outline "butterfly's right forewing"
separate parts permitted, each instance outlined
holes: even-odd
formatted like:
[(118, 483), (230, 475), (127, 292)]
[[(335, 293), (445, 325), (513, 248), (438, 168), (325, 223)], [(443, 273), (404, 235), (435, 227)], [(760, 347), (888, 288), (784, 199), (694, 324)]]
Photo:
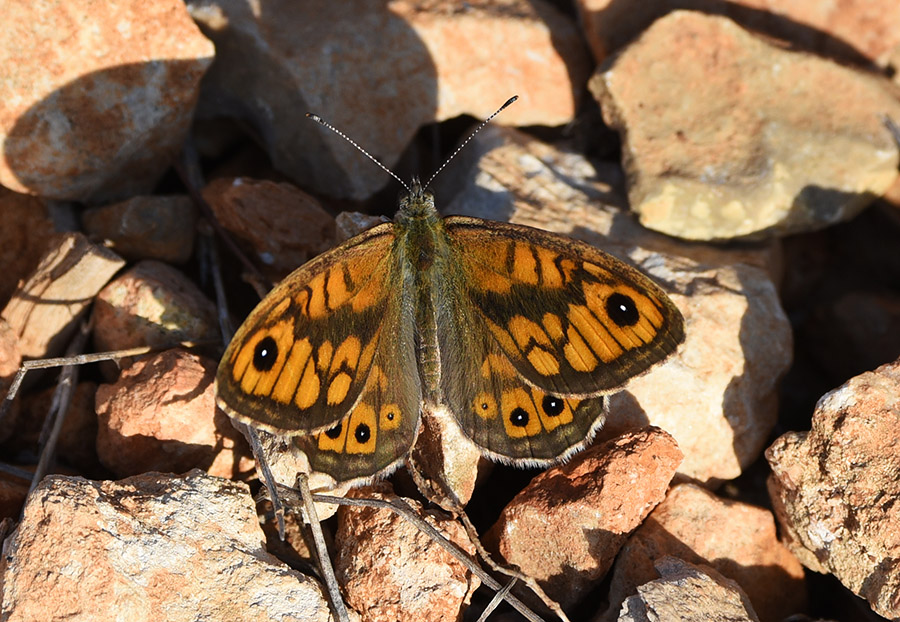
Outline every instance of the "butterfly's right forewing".
[(392, 225), (384, 223), (311, 260), (286, 277), (247, 318), (232, 340), (219, 366), (216, 381), (217, 404), (231, 416), (245, 423), (278, 433), (309, 434), (326, 430), (349, 415), (364, 389), (378, 351), (386, 337), (382, 320), (391, 313), (392, 246), (394, 239)]

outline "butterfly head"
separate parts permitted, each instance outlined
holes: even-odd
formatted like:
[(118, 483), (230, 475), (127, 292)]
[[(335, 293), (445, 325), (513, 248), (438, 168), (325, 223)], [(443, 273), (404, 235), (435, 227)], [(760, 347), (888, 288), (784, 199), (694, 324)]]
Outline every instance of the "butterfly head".
[(394, 220), (398, 223), (406, 223), (416, 220), (428, 220), (440, 218), (435, 206), (433, 193), (429, 190), (416, 178), (414, 178), (406, 195), (400, 198), (399, 208)]

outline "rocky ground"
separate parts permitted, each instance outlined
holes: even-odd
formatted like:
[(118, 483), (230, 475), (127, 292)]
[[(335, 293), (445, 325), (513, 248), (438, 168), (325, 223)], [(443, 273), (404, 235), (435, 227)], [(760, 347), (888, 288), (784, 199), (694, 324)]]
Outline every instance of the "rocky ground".
[[(281, 542), (246, 439), (215, 404), (212, 381), (227, 338), (269, 287), (307, 260), (395, 212), (400, 186), (353, 147), (303, 114), (314, 110), (404, 178), (429, 177), (468, 132), (514, 94), (520, 99), (472, 139), (432, 184), (440, 211), (527, 224), (587, 241), (637, 266), (664, 287), (685, 318), (686, 340), (674, 355), (611, 396), (608, 421), (589, 448), (556, 467), (524, 470), (487, 462), (446, 416), (429, 412), (412, 458), (465, 504), (480, 543), (459, 516), (422, 496), (405, 468), (373, 485), (330, 493), (383, 506), (315, 504), (350, 620), (477, 620), (508, 576), (472, 567), (482, 545), (497, 562), (523, 572), (510, 593), (543, 619), (606, 620), (900, 620), (900, 133), (890, 123), (900, 121), (900, 5), (896, 1), (629, 3), (608, 0), (453, 2), (302, 2), (220, 0), (0, 3), (5, 25), (0, 32), (0, 396), (6, 396), (23, 361), (87, 354), (77, 367), (31, 370), (0, 412), (0, 575), (3, 620), (325, 620), (337, 615), (299, 510), (288, 512), (286, 542)], [(274, 479), (292, 487), (305, 459), (287, 437), (263, 436)], [(522, 619), (511, 604), (501, 603), (490, 620)], [(148, 347), (102, 362), (93, 353)], [(418, 524), (391, 509), (404, 498)], [(426, 524), (455, 544), (455, 555), (433, 537)]]

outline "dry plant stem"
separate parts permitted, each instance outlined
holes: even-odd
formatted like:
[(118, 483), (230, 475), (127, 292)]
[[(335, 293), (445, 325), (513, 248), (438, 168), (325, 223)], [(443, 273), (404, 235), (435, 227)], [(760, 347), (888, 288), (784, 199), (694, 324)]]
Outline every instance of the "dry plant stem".
[(227, 343), (233, 335), (234, 331), (228, 311), (227, 302), (224, 290), (219, 253), (215, 241), (207, 236), (202, 236), (201, 239), (204, 240), (203, 248), (207, 250), (209, 257), (216, 302), (217, 313), (220, 330), (223, 336), (223, 342)]
[[(27, 372), (34, 369), (61, 367), (72, 365), (82, 365), (95, 362), (118, 359), (145, 354), (163, 349), (158, 347), (141, 346), (130, 349), (106, 352), (74, 355), (76, 356), (31, 360), (23, 362), (12, 382), (9, 390), (0, 408), (0, 422), (6, 416)], [(181, 342), (175, 345), (191, 348), (199, 344), (192, 342)]]
[(218, 222), (213, 211), (209, 205), (203, 198), (200, 189), (205, 185), (200, 171), (199, 160), (193, 141), (189, 137), (184, 144), (180, 156), (175, 163), (175, 169), (187, 189), (189, 195), (205, 218), (210, 222), (217, 235), (221, 238), (229, 249), (238, 259), (243, 266), (245, 271), (253, 277), (247, 280), (255, 290), (260, 299), (264, 298), (270, 286), (268, 281), (256, 267), (241, 250), (223, 227)]
[[(463, 507), (452, 490), (443, 485), (439, 493), (441, 499), (431, 499), (431, 501), (460, 518), (470, 540), (475, 547), (478, 555), (494, 572), (508, 576), (514, 580), (520, 580), (552, 611), (564, 622), (570, 622), (559, 604), (549, 597), (542, 589), (533, 578), (515, 570), (502, 567), (494, 561), (482, 544), (476, 529), (469, 519)], [(411, 459), (407, 464), (407, 469), (417, 487), (427, 497), (431, 497), (426, 491), (432, 490), (432, 486), (418, 469)], [(608, 401), (604, 400), (604, 404), (608, 405)]]
[[(277, 524), (279, 537), (282, 543), (285, 539), (285, 529), (284, 506), (277, 492), (276, 483), (267, 460), (256, 429), (250, 426), (233, 422), (234, 425), (240, 429), (248, 440), (258, 468), (262, 476), (262, 480), (273, 506)], [(216, 303), (220, 329), (224, 343), (228, 343), (233, 335), (225, 297), (217, 251), (214, 244), (209, 244), (208, 248), (212, 270), (214, 288), (216, 295)]]
[(481, 543), (476, 529), (464, 511), (460, 507), (456, 513), (462, 522), (470, 539), (473, 543), (479, 556), (491, 569), (500, 574), (506, 575), (514, 580), (520, 580), (563, 622), (570, 622), (567, 616), (560, 605), (548, 596), (533, 578), (518, 571), (504, 567), (496, 563)]
[(285, 520), (284, 516), (285, 512), (283, 503), (277, 491), (277, 484), (272, 473), (267, 460), (256, 429), (250, 426), (242, 424), (238, 424), (244, 429), (257, 465), (262, 475), (262, 480), (272, 504), (278, 527), (279, 538), (283, 542), (285, 539)]
[(494, 596), (479, 617), (476, 622), (486, 622), (488, 617), (505, 598), (510, 592), (517, 581), (517, 578), (512, 578), (500, 591), (496, 592)]
[[(41, 435), (41, 441), (42, 445), (39, 459), (29, 488), (29, 492), (33, 491), (45, 475), (55, 454), (56, 447), (65, 417), (69, 408), (78, 376), (78, 366), (69, 364), (63, 367), (60, 374), (57, 386), (52, 399), (50, 408)], [(66, 357), (74, 357), (83, 350), (90, 332), (90, 321), (80, 323), (79, 330), (67, 349)]]
[[(497, 593), (502, 590), (502, 586), (463, 551), (431, 525), (417, 515), (410, 506), (398, 498), (390, 501), (377, 499), (341, 498), (327, 495), (313, 494), (311, 500), (321, 503), (365, 507), (386, 508), (391, 510), (410, 522), (442, 546), (462, 563), (486, 585)], [(507, 594), (503, 598), (525, 618), (532, 622), (543, 622), (542, 618), (532, 611), (528, 607), (512, 594)], [(287, 498), (290, 498), (291, 492), (289, 488)]]
[(899, 148), (900, 146), (900, 128), (894, 120), (889, 117), (890, 116), (885, 115), (882, 120), (884, 124), (891, 133)]
[(6, 463), (0, 462), (0, 472), (25, 481), (31, 481), (33, 474), (25, 469)]
[(303, 503), (303, 513), (311, 529), (321, 572), (329, 593), (332, 606), (340, 622), (349, 622), (349, 615), (343, 601), (321, 528), (313, 500), (313, 496), (310, 492), (308, 485), (307, 473), (298, 473), (297, 483)]

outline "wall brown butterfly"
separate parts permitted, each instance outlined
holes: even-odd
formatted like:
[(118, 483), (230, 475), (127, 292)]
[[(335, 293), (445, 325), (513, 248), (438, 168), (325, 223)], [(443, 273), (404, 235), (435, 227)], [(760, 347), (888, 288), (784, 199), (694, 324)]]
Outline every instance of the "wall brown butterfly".
[(416, 437), (423, 402), (451, 410), (460, 428), (489, 458), (520, 465), (546, 465), (583, 447), (605, 420), (605, 396), (672, 353), (684, 337), (683, 317), (661, 288), (637, 270), (586, 243), (530, 227), (460, 216), (440, 217), (431, 193), (414, 181), (392, 222), (381, 224), (310, 260), (279, 283), (246, 319), (227, 348), (218, 369), (216, 383), (217, 404), (230, 416), (251, 426), (289, 436), (308, 457), (313, 470), (326, 473), (339, 482), (365, 482), (402, 464)]

